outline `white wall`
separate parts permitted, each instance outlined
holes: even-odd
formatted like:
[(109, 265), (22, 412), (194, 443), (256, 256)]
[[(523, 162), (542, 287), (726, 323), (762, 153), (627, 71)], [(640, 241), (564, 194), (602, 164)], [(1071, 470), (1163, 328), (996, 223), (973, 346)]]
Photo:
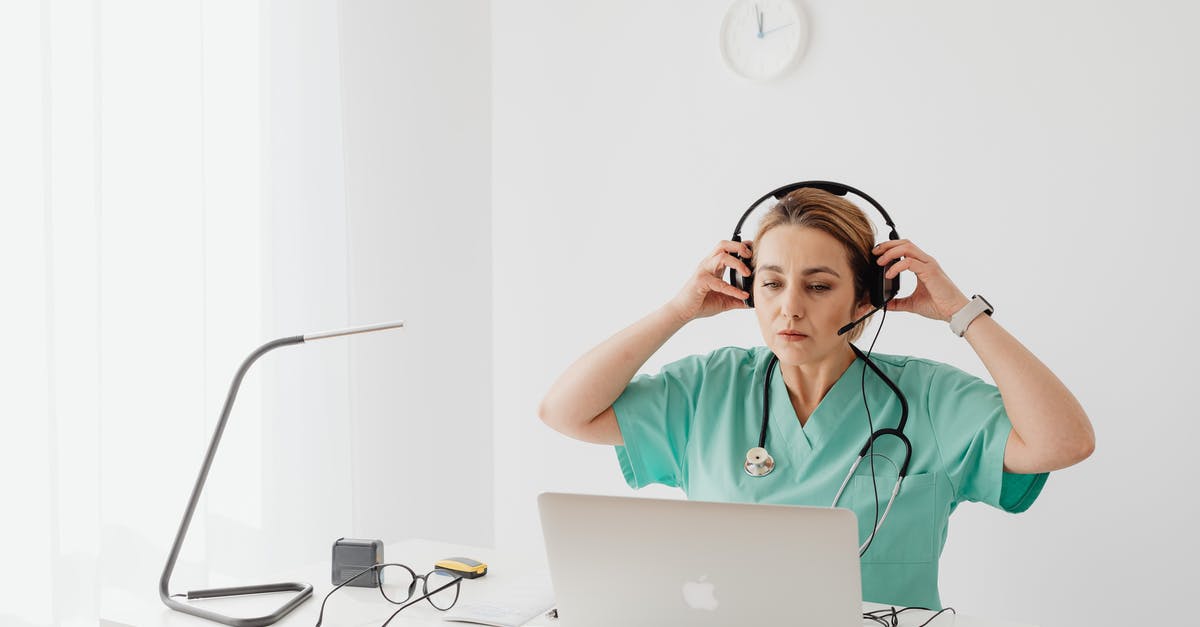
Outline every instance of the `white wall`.
[[(559, 372), (582, 352), (670, 298), (716, 240), (727, 237), (747, 203), (778, 184), (824, 177), (861, 187), (888, 208), (901, 232), (938, 259), (964, 292), (985, 294), (997, 307), (996, 318), (1053, 369), (1088, 409), (1098, 435), (1098, 451), (1081, 466), (1054, 473), (1032, 511), (1014, 517), (978, 505), (959, 508), (942, 561), (942, 599), (966, 613), (1057, 625), (1149, 623), (1191, 594), (1190, 577), (1176, 566), (1200, 555), (1190, 523), (1200, 512), (1188, 486), (1192, 465), (1186, 448), (1200, 433), (1187, 393), (1197, 333), (1188, 316), (1199, 302), (1182, 269), (1193, 264), (1200, 135), (1199, 43), (1189, 33), (1200, 13), (1191, 3), (806, 1), (812, 38), (801, 66), (786, 78), (765, 85), (742, 81), (723, 68), (716, 41), (727, 1), (651, 2), (627, 0), (602, 3), (506, 2), (493, 6), (493, 191), (496, 537), (499, 547), (536, 550), (540, 543), (534, 496), (544, 489), (627, 494), (612, 450), (569, 441), (539, 424), (536, 403)], [(978, 357), (940, 323), (898, 315), (890, 318), (875, 350), (931, 357), (987, 377)], [(761, 343), (752, 315), (741, 311), (688, 326), (650, 360), (645, 369), (718, 346)]]
[(353, 342), (350, 360), (355, 535), (389, 540), (422, 537), (480, 545), (492, 545), (492, 374), (491, 207), (490, 10), (487, 1), (418, 3), (382, 0), (344, 0), (339, 6), (345, 147), (347, 252), (350, 319), (356, 323), (403, 318), (407, 326), (393, 338), (366, 338)]
[[(261, 341), (353, 325), (348, 306), (349, 282), (341, 122), (340, 80), (336, 0), (303, 0), (299, 2), (265, 2), (261, 4), (265, 22), (263, 39), (264, 195), (261, 213), (263, 224), (263, 292), (264, 330)], [(263, 384), (263, 544), (269, 551), (266, 559), (255, 556), (249, 560), (276, 569), (327, 558), (333, 539), (353, 533), (351, 419), (349, 378), (351, 342), (343, 338), (279, 349), (263, 357), (251, 373)], [(396, 340), (381, 333), (369, 339), (384, 343)]]

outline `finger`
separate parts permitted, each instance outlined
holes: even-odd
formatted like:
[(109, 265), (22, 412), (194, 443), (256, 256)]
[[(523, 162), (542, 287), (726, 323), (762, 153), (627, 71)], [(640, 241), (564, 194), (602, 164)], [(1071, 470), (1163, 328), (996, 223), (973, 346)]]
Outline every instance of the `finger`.
[(749, 297), (749, 293), (734, 286), (723, 279), (710, 276), (706, 278), (706, 286), (712, 291), (720, 293), (738, 299), (745, 299)]
[(711, 291), (727, 295), (734, 298), (743, 300), (749, 297), (748, 293), (735, 287), (724, 280), (711, 275), (705, 275), (702, 285), (706, 287)]
[(886, 255), (891, 253), (898, 248), (903, 247), (907, 242), (907, 240), (889, 240), (889, 241), (878, 244), (871, 250), (877, 257), (882, 258)]
[(915, 263), (923, 263), (911, 257), (907, 257), (897, 262), (885, 272), (885, 278), (889, 279), (893, 278), (903, 271), (908, 270), (915, 272), (912, 268)]
[(730, 261), (727, 267), (731, 266), (738, 270), (743, 277), (749, 277), (751, 273), (750, 265), (741, 259), (727, 255)]
[(910, 247), (913, 249), (920, 250), (911, 240), (905, 239), (899, 239), (895, 240), (888, 240), (877, 244), (871, 251), (879, 256), (888, 251), (898, 247)]
[(905, 297), (901, 298), (894, 298), (886, 303), (886, 310), (894, 312), (904, 312), (911, 311), (911, 297)]
[(723, 251), (719, 251), (714, 254), (709, 263), (713, 266), (709, 272), (715, 276), (721, 275), (726, 268), (732, 268), (739, 272), (744, 278), (750, 275), (750, 267), (743, 261), (728, 252)]
[(725, 294), (719, 294), (719, 295), (726, 310), (733, 309), (744, 309), (749, 307), (745, 303), (745, 299), (738, 297), (732, 297)]
[(718, 276), (727, 268), (732, 261), (732, 256), (718, 248), (706, 259), (701, 263), (700, 268), (707, 274)]
[(722, 251), (738, 255), (748, 260), (752, 255), (752, 251), (749, 245), (749, 241), (736, 242), (731, 240), (722, 240), (718, 245), (714, 252)]
[(877, 244), (872, 250), (873, 254), (880, 255), (894, 247), (902, 244), (908, 242), (908, 240), (901, 239), (897, 240), (888, 240)]
[(890, 241), (879, 244), (871, 251), (876, 257), (876, 263), (879, 265), (885, 265), (893, 259), (903, 255), (905, 242), (901, 240)]
[(909, 258), (913, 258), (927, 263), (933, 260), (923, 251), (910, 242), (905, 241), (889, 248), (878, 256), (877, 264), (885, 265), (891, 261), (902, 257)]
[(751, 252), (749, 247), (746, 242), (742, 242), (729, 240), (721, 240), (717, 245), (713, 252), (725, 252), (748, 256)]

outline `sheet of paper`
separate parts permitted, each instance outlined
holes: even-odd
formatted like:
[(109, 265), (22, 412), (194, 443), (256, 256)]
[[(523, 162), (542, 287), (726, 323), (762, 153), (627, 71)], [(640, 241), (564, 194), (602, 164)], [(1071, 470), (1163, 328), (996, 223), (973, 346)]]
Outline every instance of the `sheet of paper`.
[(517, 627), (531, 621), (554, 606), (553, 591), (548, 572), (518, 576), (489, 588), (485, 596), (476, 599), (462, 600), (442, 616), (444, 621), (464, 622), (501, 627)]

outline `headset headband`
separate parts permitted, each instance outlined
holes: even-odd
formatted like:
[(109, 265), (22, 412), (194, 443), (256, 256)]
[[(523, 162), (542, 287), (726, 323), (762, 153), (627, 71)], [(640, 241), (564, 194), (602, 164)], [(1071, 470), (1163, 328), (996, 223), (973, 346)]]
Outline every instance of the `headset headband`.
[(780, 187), (766, 194), (751, 204), (738, 222), (731, 241), (741, 241), (740, 233), (744, 223), (750, 214), (764, 201), (772, 197), (779, 201), (788, 194), (798, 189), (805, 188), (816, 188), (838, 196), (844, 196), (848, 193), (852, 193), (866, 201), (880, 213), (891, 230), (888, 239), (893, 240), (900, 238), (890, 217), (880, 204), (864, 192), (847, 185), (835, 182), (814, 180), (795, 183)]

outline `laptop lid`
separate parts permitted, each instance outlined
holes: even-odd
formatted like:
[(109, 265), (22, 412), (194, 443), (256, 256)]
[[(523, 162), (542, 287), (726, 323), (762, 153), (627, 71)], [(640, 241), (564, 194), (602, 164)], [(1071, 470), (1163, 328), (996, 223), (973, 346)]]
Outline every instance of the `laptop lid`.
[(853, 512), (846, 509), (670, 500), (554, 493), (542, 493), (538, 499), (547, 556), (562, 627), (758, 624), (833, 627), (859, 627), (862, 623), (860, 567), (857, 549), (857, 523)]

